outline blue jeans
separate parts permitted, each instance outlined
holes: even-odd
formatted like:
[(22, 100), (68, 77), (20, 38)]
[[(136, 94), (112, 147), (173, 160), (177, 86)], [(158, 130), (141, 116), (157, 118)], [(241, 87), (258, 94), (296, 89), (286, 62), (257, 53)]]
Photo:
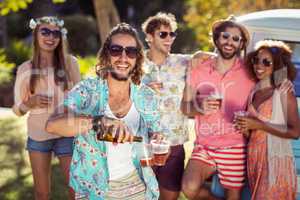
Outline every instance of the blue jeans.
[(35, 151), (47, 153), (54, 152), (55, 156), (59, 157), (62, 156), (71, 156), (73, 152), (73, 141), (74, 137), (64, 137), (53, 139), (48, 140), (44, 141), (38, 141), (34, 140), (29, 137), (28, 136), (26, 149), (29, 151)]

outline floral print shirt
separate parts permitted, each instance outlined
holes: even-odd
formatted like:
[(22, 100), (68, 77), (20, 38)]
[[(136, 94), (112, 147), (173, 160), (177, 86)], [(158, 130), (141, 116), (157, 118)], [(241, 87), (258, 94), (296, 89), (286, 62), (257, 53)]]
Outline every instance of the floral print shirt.
[[(70, 168), (70, 184), (76, 193), (84, 194), (89, 197), (90, 200), (99, 199), (104, 199), (105, 194), (108, 190), (109, 175), (107, 161), (106, 147), (105, 142), (96, 140), (96, 133), (91, 129), (88, 134), (79, 134), (75, 137), (74, 144), (75, 142), (72, 160)], [(108, 94), (109, 96), (107, 81), (99, 78), (89, 78), (78, 83), (69, 93), (64, 102), (64, 106), (66, 106), (77, 114), (93, 116), (102, 115), (108, 102)], [(142, 136), (145, 142), (148, 142), (149, 138), (148, 133), (161, 131), (159, 122), (160, 118), (159, 112), (157, 112), (158, 102), (152, 90), (142, 84), (139, 86), (131, 84), (131, 98), (137, 109), (141, 117), (140, 123), (137, 135)], [(151, 167), (141, 167), (135, 149), (137, 148), (133, 142), (132, 150), (133, 154), (132, 159), (133, 163), (146, 186), (146, 195), (145, 199), (150, 200), (158, 199), (159, 193), (157, 181)]]
[(177, 145), (182, 144), (188, 140), (188, 118), (182, 114), (180, 109), (180, 105), (182, 97), (185, 84), (186, 70), (187, 72), (188, 62), (191, 58), (191, 55), (177, 54), (169, 54), (164, 63), (160, 66), (156, 64), (151, 61), (145, 55), (144, 70), (145, 74), (142, 80), (145, 85), (153, 81), (163, 82), (163, 88), (157, 93), (160, 102), (159, 111), (161, 115), (161, 125), (163, 132), (171, 143), (173, 145)]

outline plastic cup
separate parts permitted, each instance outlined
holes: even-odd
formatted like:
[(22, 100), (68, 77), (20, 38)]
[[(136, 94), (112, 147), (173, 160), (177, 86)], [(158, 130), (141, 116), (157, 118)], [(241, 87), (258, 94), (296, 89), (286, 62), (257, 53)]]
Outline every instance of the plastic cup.
[(238, 117), (244, 117), (248, 115), (248, 112), (246, 111), (240, 110), (242, 111), (238, 111), (234, 112), (234, 116), (235, 118)]
[(140, 161), (141, 166), (144, 167), (153, 166), (153, 155), (151, 149), (151, 145), (149, 144), (144, 143), (141, 143), (137, 144), (137, 154)]
[(210, 93), (209, 99), (214, 100), (219, 102), (219, 108), (221, 108), (223, 99), (223, 95), (219, 93), (212, 93), (211, 95)]
[(154, 161), (154, 165), (159, 166), (164, 166), (166, 162), (168, 156), (167, 155), (169, 151), (170, 147), (170, 142), (165, 140), (160, 141), (156, 140), (152, 140), (151, 143), (153, 155)]
[[(249, 115), (250, 114), (246, 111), (240, 110), (242, 111), (238, 111), (234, 112), (234, 118), (236, 121), (237, 117), (244, 117)], [(235, 127), (237, 131), (238, 130), (241, 134), (240, 130), (237, 129), (237, 127)], [(237, 126), (237, 124), (234, 125)]]

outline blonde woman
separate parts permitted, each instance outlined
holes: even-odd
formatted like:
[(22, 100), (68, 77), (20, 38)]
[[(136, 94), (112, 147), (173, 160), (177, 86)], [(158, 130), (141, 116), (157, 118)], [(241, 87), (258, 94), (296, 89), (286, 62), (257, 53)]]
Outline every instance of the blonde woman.
[[(58, 157), (60, 166), (67, 183), (69, 179), (69, 168), (72, 156), (73, 137), (61, 137), (50, 134), (45, 131), (45, 127), (47, 119), (53, 112), (55, 107), (61, 103), (67, 91), (80, 80), (80, 76), (78, 64), (75, 58), (66, 52), (66, 31), (63, 20), (51, 16), (30, 20), (30, 27), (33, 31), (33, 55), (32, 59), (25, 62), (18, 67), (14, 91), (15, 93), (15, 102), (13, 106), (13, 111), (20, 117), (28, 112), (27, 125), (28, 138), (26, 148), (29, 154), (34, 183), (34, 194), (35, 198), (40, 200), (49, 199), (51, 184), (51, 162), (52, 152)], [(69, 188), (70, 199), (74, 199), (74, 192)]]

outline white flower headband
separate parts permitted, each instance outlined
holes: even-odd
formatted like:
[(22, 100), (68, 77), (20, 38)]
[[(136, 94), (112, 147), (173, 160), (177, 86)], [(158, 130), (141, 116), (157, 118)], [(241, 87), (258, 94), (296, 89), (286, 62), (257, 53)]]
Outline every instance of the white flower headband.
[(43, 17), (35, 19), (31, 19), (29, 25), (29, 27), (33, 30), (38, 26), (36, 25), (45, 24), (43, 23), (52, 25), (57, 26), (59, 27), (63, 38), (66, 39), (67, 35), (67, 29), (63, 27), (64, 25), (64, 21), (59, 19), (56, 17), (48, 16), (44, 16), (46, 17)]

